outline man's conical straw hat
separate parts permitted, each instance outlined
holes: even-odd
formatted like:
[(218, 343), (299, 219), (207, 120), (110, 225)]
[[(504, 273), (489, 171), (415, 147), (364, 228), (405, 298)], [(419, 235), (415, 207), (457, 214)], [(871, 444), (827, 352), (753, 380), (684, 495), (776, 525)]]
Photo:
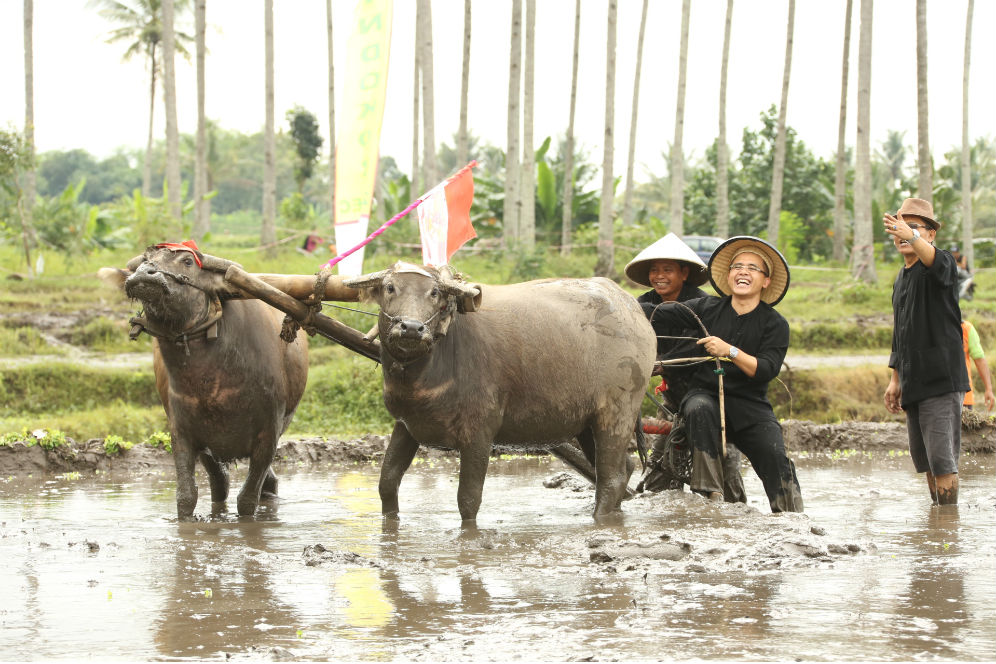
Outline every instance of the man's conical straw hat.
[(709, 280), (709, 275), (706, 264), (699, 258), (697, 254), (674, 233), (669, 233), (642, 251), (625, 266), (625, 273), (633, 282), (650, 287), (649, 270), (652, 263), (657, 260), (672, 260), (687, 264), (689, 270), (686, 282), (697, 287)]

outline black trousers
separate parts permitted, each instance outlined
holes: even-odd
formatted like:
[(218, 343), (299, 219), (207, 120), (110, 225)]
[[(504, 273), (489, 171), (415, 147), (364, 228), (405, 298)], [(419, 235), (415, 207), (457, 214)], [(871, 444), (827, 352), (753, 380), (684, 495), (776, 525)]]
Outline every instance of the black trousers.
[[(792, 511), (803, 512), (801, 492), (793, 462), (787, 457), (780, 425), (773, 419), (763, 418), (748, 424), (726, 421), (727, 443), (735, 445), (748, 459), (763, 484), (772, 512)], [(701, 391), (687, 395), (681, 406), (688, 432), (688, 438), (693, 450), (691, 489), (702, 492), (723, 492), (725, 475), (721, 445), (721, 432), (718, 396)]]

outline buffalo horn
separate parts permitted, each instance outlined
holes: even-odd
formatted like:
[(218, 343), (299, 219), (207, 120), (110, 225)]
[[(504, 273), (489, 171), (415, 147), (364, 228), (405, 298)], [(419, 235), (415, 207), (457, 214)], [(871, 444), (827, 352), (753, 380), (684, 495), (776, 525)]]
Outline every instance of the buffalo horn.
[(138, 268), (145, 260), (145, 255), (143, 254), (133, 258), (128, 261), (126, 265), (126, 269), (131, 272), (135, 272)]
[(343, 285), (350, 288), (361, 289), (370, 288), (380, 284), (385, 277), (393, 270), (387, 269), (377, 272), (371, 273), (344, 280)]
[(201, 254), (202, 268), (213, 272), (226, 273), (229, 267), (233, 266), (242, 267), (241, 265), (235, 262), (208, 254)]

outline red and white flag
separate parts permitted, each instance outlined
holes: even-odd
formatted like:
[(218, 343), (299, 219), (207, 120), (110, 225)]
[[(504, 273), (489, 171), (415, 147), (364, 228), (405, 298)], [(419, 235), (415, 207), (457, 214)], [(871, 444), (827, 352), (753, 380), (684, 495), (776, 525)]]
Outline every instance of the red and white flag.
[(443, 184), (434, 188), (423, 198), (423, 202), (417, 207), (423, 254), (423, 264), (428, 265), (439, 265), (448, 264), (450, 257), (465, 243), (477, 236), (470, 220), (470, 210), (473, 199), (474, 185), (471, 167), (463, 169)]

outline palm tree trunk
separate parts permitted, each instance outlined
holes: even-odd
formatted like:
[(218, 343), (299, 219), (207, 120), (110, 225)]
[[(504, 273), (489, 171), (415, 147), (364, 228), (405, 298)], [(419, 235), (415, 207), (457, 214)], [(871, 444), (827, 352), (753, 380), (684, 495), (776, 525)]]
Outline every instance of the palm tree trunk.
[(873, 0), (861, 0), (859, 38), (859, 60), (857, 106), (857, 131), (854, 194), (854, 244), (851, 256), (851, 272), (853, 277), (868, 283), (875, 283), (877, 279), (875, 267), (872, 226), (876, 220), (872, 219), (871, 192), (870, 119), (870, 97), (872, 38)]
[(195, 0), (195, 13), (197, 88), (197, 111), (198, 115), (197, 126), (194, 185), (195, 215), (193, 234), (195, 239), (200, 239), (210, 230), (210, 203), (207, 197), (207, 147), (205, 101), (206, 20), (206, 0)]
[(33, 211), (36, 194), (36, 169), (34, 161), (35, 152), (34, 137), (33, 80), (33, 0), (24, 0), (23, 13), (25, 92), (25, 123), (24, 136), (30, 162), (24, 176), (24, 183), (21, 214), (22, 232), (27, 270), (29, 277), (34, 277), (34, 268), (31, 261), (30, 250), (35, 243), (33, 220)]
[(566, 137), (566, 148), (563, 193), (562, 229), (561, 242), (561, 254), (565, 256), (571, 254), (572, 236), (574, 169), (574, 127), (577, 93), (579, 53), (580, 20), (581, 6), (580, 0), (576, 0), (572, 74), (572, 83), (569, 116), (569, 122)]
[(275, 229), (276, 203), (275, 133), (274, 120), (274, 47), (273, 0), (264, 0), (265, 24), (264, 32), (265, 46), (265, 119), (264, 142), (263, 195), (262, 205), (263, 215), (261, 231), (261, 243), (268, 257), (276, 256), (276, 233)]
[(917, 70), (917, 107), (918, 129), (918, 197), (928, 201), (932, 201), (932, 166), (929, 145), (927, 70), (928, 66), (927, 49), (926, 0), (916, 0), (916, 48)]
[(150, 64), (150, 92), (149, 121), (147, 137), (147, 143), (143, 168), (143, 173), (142, 194), (143, 198), (148, 198), (151, 193), (151, 185), (153, 138), (155, 98), (157, 76), (156, 47), (154, 43), (150, 50), (149, 56)]
[(769, 204), (768, 231), (768, 240), (777, 247), (778, 242), (783, 185), (786, 154), (786, 125), (787, 105), (792, 55), (794, 24), (795, 0), (789, 0), (785, 58), (783, 74), (783, 78), (772, 178), (772, 186)]
[(523, 151), (522, 168), (520, 184), (521, 188), (522, 208), (520, 220), (520, 236), (523, 248), (530, 251), (535, 247), (535, 158), (533, 134), (535, 27), (536, 0), (526, 0), (526, 19), (525, 74), (523, 100)]
[(164, 75), (164, 96), (166, 108), (166, 136), (167, 158), (166, 181), (170, 213), (173, 223), (169, 233), (179, 236), (182, 232), (182, 216), (181, 183), (179, 149), (179, 135), (177, 117), (175, 64), (174, 0), (163, 0), (162, 7)]
[(512, 0), (511, 35), (509, 70), (508, 107), (507, 116), (507, 136), (503, 214), (504, 242), (507, 247), (516, 247), (519, 242), (520, 195), (519, 188), (520, 171), (519, 164), (519, 139), (521, 71), (521, 0)]
[(326, 0), (328, 61), (328, 98), (329, 120), (329, 144), (330, 148), (329, 169), (329, 179), (330, 225), (335, 226), (335, 200), (336, 156), (335, 111), (334, 86), (334, 68), (332, 0)]
[(458, 166), (462, 166), (469, 161), (468, 112), (470, 57), (471, 31), (471, 0), (465, 0), (464, 9), (464, 24), (463, 57), (461, 87), (461, 100), (457, 150)]
[(671, 184), (670, 207), (670, 230), (679, 236), (683, 234), (683, 217), (684, 159), (682, 145), (686, 79), (688, 39), (690, 12), (690, 0), (683, 0), (678, 83), (674, 136), (671, 153), (671, 165), (670, 172)]
[(613, 207), (614, 189), (613, 185), (614, 123), (615, 68), (616, 50), (617, 0), (609, 0), (608, 5), (607, 28), (605, 117), (602, 174), (602, 184), (599, 215), (599, 228), (595, 275), (610, 277), (614, 270), (614, 216)]
[(421, 97), (420, 93), (421, 83), (421, 55), (422, 27), (416, 9), (415, 36), (415, 44), (413, 58), (413, 133), (411, 179), (412, 196), (418, 196), (424, 189), (419, 180), (420, 170), (420, 137), (421, 133), (420, 124)]
[(729, 220), (729, 201), (728, 190), (729, 168), (729, 153), (727, 141), (726, 112), (726, 93), (733, 6), (733, 0), (728, 0), (724, 33), (719, 100), (719, 134), (717, 142), (717, 164), (716, 185), (717, 207), (717, 234), (724, 239), (730, 235)]
[(970, 159), (969, 124), (968, 106), (969, 98), (970, 49), (971, 45), (972, 20), (974, 7), (974, 0), (968, 0), (965, 37), (963, 81), (962, 140), (961, 165), (962, 205), (962, 245), (961, 252), (966, 258), (969, 265), (974, 265), (973, 227), (974, 223), (972, 201), (972, 177)]
[(631, 116), (628, 157), (627, 158), (627, 172), (623, 211), (623, 225), (631, 225), (633, 221), (633, 208), (632, 201), (636, 137), (637, 129), (640, 80), (642, 65), (642, 55), (648, 6), (648, 0), (643, 0), (641, 19), (638, 37), (636, 65), (634, 77), (633, 98)]
[(422, 57), (421, 62), (422, 72), (423, 136), (423, 163), (424, 179), (426, 188), (434, 186), (437, 180), (436, 165), (436, 152), (434, 136), (434, 105), (433, 48), (431, 4), (428, 0), (418, 0), (418, 14), (422, 27)]
[(853, 0), (846, 1), (842, 63), (841, 98), (839, 116), (835, 182), (835, 201), (832, 252), (833, 261), (844, 262), (846, 249), (845, 239), (848, 223), (846, 205), (846, 183), (847, 167), (845, 139), (849, 61), (850, 35)]

